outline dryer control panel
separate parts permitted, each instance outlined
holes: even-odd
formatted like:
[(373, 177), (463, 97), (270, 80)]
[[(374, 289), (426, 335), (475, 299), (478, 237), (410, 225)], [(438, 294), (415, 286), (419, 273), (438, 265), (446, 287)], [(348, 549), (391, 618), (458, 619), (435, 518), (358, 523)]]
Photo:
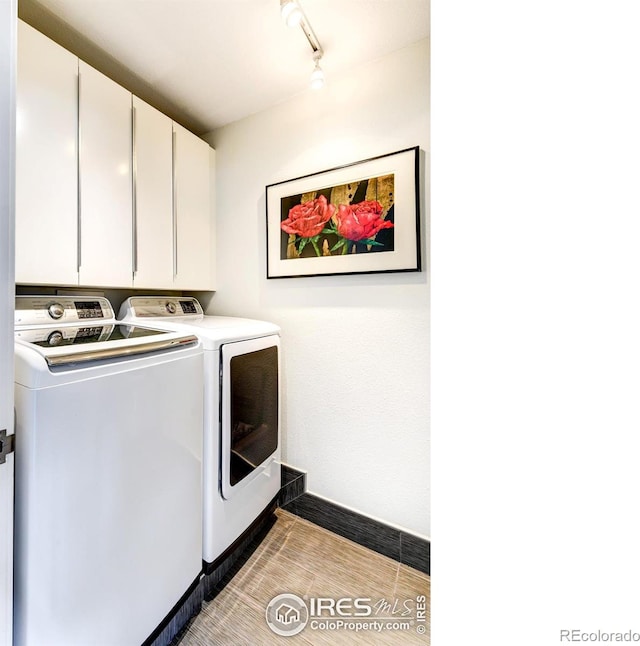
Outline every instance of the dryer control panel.
[(202, 307), (196, 298), (190, 297), (129, 297), (122, 305), (119, 312), (119, 319), (124, 319), (133, 317), (137, 318), (154, 317), (163, 317), (167, 318), (188, 320), (201, 319), (204, 314)]
[(51, 325), (55, 323), (68, 324), (94, 320), (107, 321), (114, 320), (114, 312), (109, 301), (105, 297), (79, 296), (70, 297), (69, 296), (16, 296), (14, 322), (16, 326), (24, 326)]

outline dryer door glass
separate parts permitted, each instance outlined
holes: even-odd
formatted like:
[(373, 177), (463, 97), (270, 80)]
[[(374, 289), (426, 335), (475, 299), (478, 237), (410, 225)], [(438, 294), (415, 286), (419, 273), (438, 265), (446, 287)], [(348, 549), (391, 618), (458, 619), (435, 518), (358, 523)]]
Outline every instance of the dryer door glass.
[(233, 357), (230, 362), (231, 384), (231, 406), (230, 481), (231, 486), (238, 483), (263, 463), (277, 449), (278, 439), (278, 347), (273, 346)]

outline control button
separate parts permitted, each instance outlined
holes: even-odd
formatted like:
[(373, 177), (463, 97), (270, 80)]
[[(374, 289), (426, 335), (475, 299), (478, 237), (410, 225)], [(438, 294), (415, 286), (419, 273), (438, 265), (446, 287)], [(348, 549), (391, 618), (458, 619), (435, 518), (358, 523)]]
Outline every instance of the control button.
[(165, 306), (166, 310), (169, 314), (175, 314), (177, 309), (175, 303), (173, 302), (167, 302)]
[(48, 312), (50, 316), (54, 319), (60, 319), (64, 314), (64, 308), (61, 304), (57, 303), (52, 303), (48, 308)]
[(59, 331), (53, 331), (49, 336), (47, 340), (49, 345), (52, 346), (56, 346), (60, 344), (63, 340), (63, 336), (61, 332)]

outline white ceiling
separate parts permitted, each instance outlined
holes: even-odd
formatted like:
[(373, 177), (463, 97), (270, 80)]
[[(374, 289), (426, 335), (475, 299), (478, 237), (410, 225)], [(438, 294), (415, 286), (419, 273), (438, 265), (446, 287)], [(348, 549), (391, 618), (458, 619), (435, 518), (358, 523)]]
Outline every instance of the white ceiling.
[[(66, 46), (56, 35), (68, 27), (85, 41), (84, 50), (92, 46), (121, 65), (120, 76), (127, 73), (147, 91), (147, 96), (119, 78), (114, 78), (143, 98), (163, 97), (175, 113), (182, 115), (185, 125), (201, 134), (272, 106), (308, 89), (309, 76), (313, 68), (312, 50), (300, 27), (288, 28), (280, 17), (278, 0), (20, 0), (25, 6), (26, 20)], [(351, 72), (360, 65), (429, 36), (429, 0), (299, 0), (325, 52), (321, 62), (328, 84), (339, 75)], [(43, 29), (37, 22), (50, 25), (53, 19), (55, 28)]]

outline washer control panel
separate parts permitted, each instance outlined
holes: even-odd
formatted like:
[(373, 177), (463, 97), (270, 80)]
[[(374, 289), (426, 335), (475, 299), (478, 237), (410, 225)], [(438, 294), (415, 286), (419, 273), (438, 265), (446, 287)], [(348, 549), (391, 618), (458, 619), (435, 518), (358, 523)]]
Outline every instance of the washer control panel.
[(54, 323), (67, 324), (90, 320), (114, 320), (114, 312), (107, 298), (101, 297), (82, 296), (78, 297), (54, 296), (15, 296), (15, 312), (14, 321), (16, 326), (50, 325)]

